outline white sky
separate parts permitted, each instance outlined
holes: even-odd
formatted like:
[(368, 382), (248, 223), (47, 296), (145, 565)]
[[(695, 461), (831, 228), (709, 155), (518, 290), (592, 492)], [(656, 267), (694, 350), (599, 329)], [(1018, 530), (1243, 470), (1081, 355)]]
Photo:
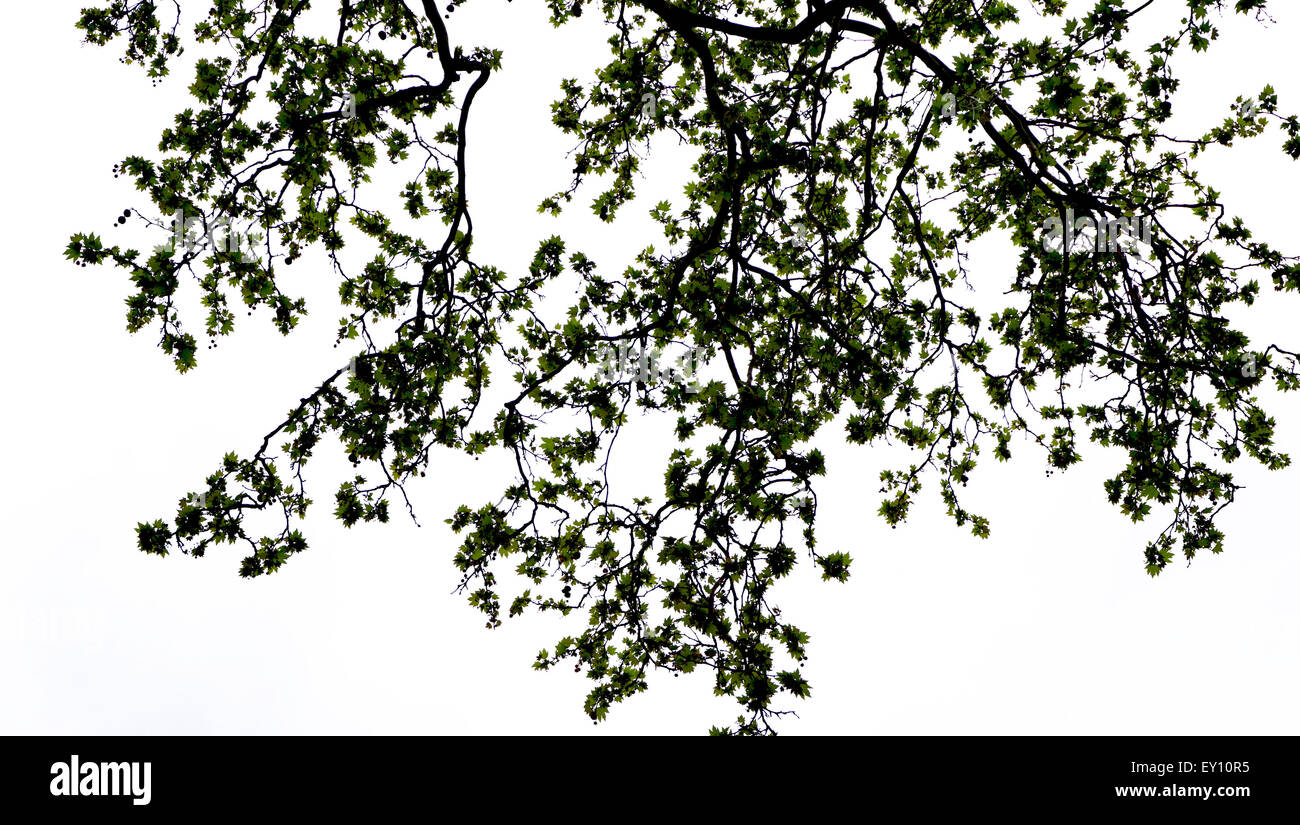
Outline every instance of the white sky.
[[(236, 576), (241, 550), (215, 551), (203, 560), (146, 557), (135, 548), (134, 523), (168, 515), (226, 451), (254, 447), (306, 388), (337, 367), (333, 276), (309, 258), (293, 268), (292, 290), (316, 299), (311, 317), (286, 340), (259, 318), (214, 351), (200, 349), (200, 370), (177, 376), (148, 331), (132, 337), (124, 329), (125, 278), (119, 269), (75, 267), (61, 258), (69, 234), (85, 230), (114, 240), (116, 214), (147, 205), (110, 167), (126, 153), (150, 153), (189, 79), (175, 76), (158, 90), (106, 50), (81, 46), (73, 24), (82, 2), (12, 4), (10, 32), (21, 32), (0, 55), (6, 78), (4, 146), (11, 193), (3, 200), (5, 397), (6, 472), (0, 475), (0, 516), (7, 527), (0, 587), (0, 734), (448, 733), (697, 733), (735, 718), (735, 704), (712, 696), (712, 676), (655, 677), (650, 691), (614, 709), (609, 721), (595, 728), (580, 710), (587, 682), (569, 670), (533, 672), (533, 655), (565, 633), (562, 621), (530, 615), (491, 633), (454, 588), (456, 538), (441, 521), (461, 500), (495, 493), (494, 462), (458, 459), (413, 489), (424, 527), (403, 520), (345, 530), (329, 515), (332, 486), (319, 486), (306, 530), (313, 547), (276, 575), (246, 582)], [(1083, 466), (1045, 479), (1041, 459), (1025, 448), (1010, 466), (983, 465), (969, 487), (970, 505), (993, 520), (993, 538), (975, 540), (925, 497), (906, 526), (892, 532), (875, 514), (881, 456), (868, 448), (828, 450), (830, 470), (818, 489), (821, 548), (848, 550), (856, 560), (848, 584), (822, 583), (807, 573), (777, 595), (785, 615), (813, 636), (807, 672), (815, 692), (781, 728), (784, 733), (1297, 734), (1300, 618), (1295, 522), (1297, 469), (1270, 474), (1242, 462), (1236, 473), (1249, 487), (1223, 517), (1229, 550), (1149, 579), (1142, 569), (1141, 549), (1163, 522), (1133, 526), (1106, 502), (1100, 486), (1116, 459), (1085, 446)], [(506, 62), (475, 103), (470, 180), (480, 257), (509, 269), (527, 264), (539, 239), (561, 230), (592, 256), (619, 268), (647, 242), (637, 211), (685, 181), (662, 173), (613, 229), (577, 216), (562, 224), (534, 212), (538, 200), (567, 183), (569, 144), (548, 121), (559, 77), (580, 75), (606, 52), (595, 20), (556, 33), (536, 0), (481, 0), (451, 21), (457, 41), (500, 44)], [(1222, 120), (1232, 99), (1274, 83), (1284, 112), (1300, 110), (1294, 53), (1300, 10), (1281, 2), (1271, 29), (1238, 19), (1224, 26), (1230, 40), (1181, 65), (1188, 133)], [(1206, 157), (1206, 178), (1271, 241), (1295, 250), (1297, 165), (1285, 159), (1275, 130), (1239, 151)], [(1296, 299), (1266, 290), (1255, 328), (1294, 348)], [(1300, 397), (1275, 400), (1282, 446), (1300, 458)], [(1008, 266), (972, 259), (976, 281), (999, 291)], [(509, 30), (474, 38), (493, 23)]]

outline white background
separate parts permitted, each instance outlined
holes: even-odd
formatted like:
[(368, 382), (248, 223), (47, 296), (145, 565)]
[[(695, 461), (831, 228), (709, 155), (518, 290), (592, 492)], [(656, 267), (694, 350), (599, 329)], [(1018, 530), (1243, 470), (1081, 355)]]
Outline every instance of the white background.
[[(248, 582), (237, 577), (239, 550), (216, 551), (205, 559), (146, 557), (135, 549), (135, 522), (167, 516), (227, 450), (248, 451), (340, 357), (330, 346), (338, 313), (329, 271), (307, 259), (295, 267), (290, 289), (313, 300), (311, 318), (286, 340), (257, 318), (183, 377), (176, 374), (148, 331), (132, 338), (124, 329), (125, 278), (119, 269), (74, 267), (61, 256), (70, 233), (89, 230), (115, 241), (115, 215), (148, 205), (109, 168), (127, 153), (149, 154), (183, 96), (184, 74), (156, 89), (109, 51), (82, 45), (73, 25), (81, 2), (12, 3), (6, 47), (3, 146), (9, 186), (3, 205), (4, 472), (0, 475), (4, 557), (0, 583), (0, 734), (455, 733), (698, 733), (737, 715), (731, 700), (713, 698), (711, 677), (662, 678), (595, 728), (580, 711), (586, 680), (568, 671), (534, 673), (531, 658), (565, 632), (562, 621), (533, 615), (492, 632), (453, 590), (456, 539), (441, 521), (458, 502), (494, 493), (493, 463), (454, 459), (412, 490), (423, 520), (344, 530), (331, 516), (327, 483), (305, 528), (314, 546), (278, 574)], [(1223, 517), (1229, 550), (1149, 579), (1140, 550), (1164, 522), (1133, 526), (1105, 501), (1101, 485), (1120, 457), (1085, 445), (1085, 465), (1047, 480), (1039, 457), (1024, 448), (1010, 466), (985, 465), (972, 480), (969, 505), (993, 519), (993, 538), (981, 542), (953, 525), (929, 499), (895, 532), (874, 516), (881, 458), (869, 449), (833, 447), (819, 492), (821, 548), (848, 550), (856, 560), (848, 584), (822, 583), (808, 572), (784, 588), (783, 612), (813, 636), (808, 673), (815, 693), (781, 729), (787, 733), (1114, 733), (1147, 734), (1300, 733), (1296, 527), (1298, 468), (1270, 474), (1242, 462), (1236, 472), (1249, 487)], [(506, 63), (475, 104), (470, 174), (480, 258), (516, 272), (557, 226), (600, 261), (620, 268), (645, 244), (642, 197), (612, 229), (579, 217), (563, 224), (535, 214), (536, 202), (566, 184), (568, 142), (548, 122), (559, 77), (580, 76), (606, 54), (598, 20), (554, 31), (536, 0), (478, 0), (451, 21), (454, 40), (502, 47)], [(1274, 82), (1284, 112), (1300, 110), (1294, 55), (1300, 9), (1283, 2), (1271, 28), (1238, 17), (1223, 26), (1228, 41), (1182, 63), (1182, 134), (1198, 133), (1227, 115), (1229, 101)], [(1295, 252), (1297, 166), (1282, 156), (1274, 129), (1258, 142), (1205, 157), (1206, 178), (1269, 240)], [(1297, 300), (1267, 290), (1252, 327), (1295, 349)], [(1284, 449), (1300, 455), (1300, 398), (1273, 399)], [(1000, 292), (1010, 267), (976, 260), (974, 282)], [(645, 187), (678, 188), (684, 179), (662, 176)]]

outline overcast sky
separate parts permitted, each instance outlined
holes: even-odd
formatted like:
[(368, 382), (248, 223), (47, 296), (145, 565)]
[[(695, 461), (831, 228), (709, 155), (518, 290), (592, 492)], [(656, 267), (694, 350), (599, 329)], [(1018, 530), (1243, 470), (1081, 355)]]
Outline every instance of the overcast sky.
[[(117, 52), (82, 45), (73, 25), (81, 1), (11, 4), (11, 45), (0, 53), (7, 79), (4, 149), (10, 193), (3, 199), (5, 450), (0, 506), (6, 530), (0, 588), (0, 734), (451, 733), (697, 733), (737, 715), (732, 701), (713, 698), (711, 676), (654, 677), (651, 690), (613, 709), (609, 721), (595, 728), (580, 710), (587, 682), (569, 669), (537, 674), (530, 666), (536, 652), (566, 633), (563, 620), (533, 615), (492, 632), (452, 589), (459, 577), (450, 561), (459, 542), (442, 521), (460, 500), (494, 497), (502, 463), (452, 458), (412, 489), (423, 527), (403, 521), (344, 530), (320, 504), (305, 524), (313, 547), (275, 575), (248, 582), (237, 577), (240, 550), (217, 550), (204, 559), (146, 557), (135, 548), (135, 522), (167, 516), (226, 451), (253, 448), (309, 386), (340, 365), (332, 343), (338, 315), (333, 275), (309, 258), (291, 272), (290, 290), (316, 301), (309, 319), (288, 339), (261, 323), (239, 330), (187, 377), (175, 374), (151, 330), (132, 337), (124, 329), (125, 277), (117, 268), (76, 268), (61, 257), (70, 233), (89, 230), (113, 240), (112, 222), (123, 209), (149, 206), (110, 167), (128, 153), (149, 153), (183, 98), (183, 76), (157, 88), (116, 60)], [(1101, 486), (1120, 458), (1085, 445), (1083, 466), (1046, 479), (1040, 457), (1025, 449), (1009, 466), (982, 465), (969, 488), (970, 506), (993, 519), (992, 539), (976, 540), (924, 497), (905, 526), (893, 531), (874, 515), (882, 456), (872, 449), (837, 447), (838, 429), (822, 436), (831, 469), (818, 487), (821, 548), (849, 551), (856, 561), (848, 584), (823, 583), (806, 571), (779, 594), (784, 614), (813, 636), (807, 672), (814, 693), (781, 728), (784, 733), (1047, 733), (1216, 734), (1300, 733), (1297, 495), (1300, 467), (1271, 474), (1243, 462), (1236, 471), (1248, 488), (1224, 515), (1228, 552), (1146, 577), (1141, 549), (1163, 523), (1134, 526), (1106, 501)], [(516, 272), (559, 225), (600, 261), (621, 268), (645, 243), (645, 220), (634, 215), (610, 228), (578, 216), (563, 225), (534, 211), (538, 200), (567, 184), (569, 144), (548, 121), (559, 78), (580, 75), (606, 54), (598, 20), (555, 32), (537, 0), (478, 0), (451, 20), (454, 38), (503, 47), (506, 61), (475, 103), (469, 172), (479, 258)], [(1284, 112), (1300, 111), (1295, 59), (1300, 9), (1279, 2), (1272, 28), (1237, 19), (1223, 26), (1229, 41), (1182, 63), (1182, 132), (1197, 133), (1226, 116), (1230, 101), (1274, 83)], [(1270, 241), (1295, 252), (1300, 167), (1284, 158), (1274, 130), (1244, 149), (1207, 155), (1204, 177)], [(1267, 290), (1250, 328), (1296, 347), (1298, 299)], [(1274, 399), (1282, 447), (1300, 456), (1300, 396)], [(1012, 269), (1004, 257), (972, 258), (973, 284), (1001, 293)], [(652, 171), (631, 214), (686, 181)]]

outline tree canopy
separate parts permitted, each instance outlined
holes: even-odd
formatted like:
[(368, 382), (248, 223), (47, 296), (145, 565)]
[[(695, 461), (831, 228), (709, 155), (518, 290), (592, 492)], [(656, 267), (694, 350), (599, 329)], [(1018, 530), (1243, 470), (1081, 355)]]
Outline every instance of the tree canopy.
[[(1215, 519), (1239, 489), (1229, 466), (1244, 454), (1274, 470), (1287, 465), (1259, 390), (1300, 386), (1296, 352), (1251, 339), (1226, 317), (1270, 292), (1300, 291), (1300, 263), (1254, 235), (1196, 170), (1202, 152), (1263, 136), (1282, 157), (1300, 158), (1300, 120), (1282, 112), (1271, 86), (1241, 97), (1206, 134), (1169, 134), (1181, 58), (1214, 47), (1224, 14), (1267, 18), (1266, 0), (806, 0), (546, 0), (554, 27), (584, 15), (604, 15), (609, 60), (594, 76), (564, 80), (552, 104), (553, 122), (573, 143), (571, 183), (538, 204), (543, 214), (584, 207), (611, 224), (633, 198), (648, 150), (686, 146), (696, 157), (681, 198), (652, 207), (663, 238), (617, 262), (584, 256), (581, 238), (540, 237), (527, 271), (504, 271), (476, 246), (466, 136), (478, 93), (506, 66), (501, 52), (456, 30), (457, 11), (471, 2), (224, 0), (184, 4), (113, 0), (82, 10), (78, 25), (87, 42), (122, 49), (122, 59), (161, 84), (188, 54), (192, 106), (176, 114), (154, 151), (124, 157), (115, 171), (148, 196), (154, 212), (122, 215), (173, 239), (145, 252), (76, 233), (66, 251), (77, 264), (119, 266), (134, 284), (126, 310), (129, 331), (153, 330), (180, 372), (198, 367), (200, 344), (234, 334), (241, 311), (266, 317), (287, 336), (309, 309), (305, 299), (281, 292), (279, 274), (312, 248), (326, 252), (345, 307), (334, 344), (356, 358), (315, 382), (252, 451), (229, 453), (169, 517), (138, 525), (141, 550), (202, 556), (219, 544), (245, 548), (241, 576), (273, 574), (309, 545), (299, 526), (312, 501), (307, 468), (317, 449), (338, 444), (356, 470), (331, 492), (342, 523), (388, 522), (391, 507), (410, 508), (405, 489), (447, 451), (510, 451), (517, 474), (491, 503), (469, 501), (443, 516), (463, 540), (454, 558), (465, 594), (491, 625), (532, 610), (568, 615), (573, 631), (537, 656), (536, 668), (572, 664), (592, 680), (584, 710), (599, 722), (616, 702), (646, 689), (652, 671), (711, 672), (718, 693), (736, 697), (742, 713), (715, 733), (766, 733), (810, 687), (802, 672), (809, 639), (773, 602), (778, 583), (805, 557), (829, 580), (849, 577), (850, 554), (816, 543), (817, 482), (828, 462), (809, 440), (829, 424), (850, 444), (906, 444), (915, 458), (881, 475), (880, 517), (899, 525), (926, 483), (957, 524), (988, 537), (990, 521), (962, 503), (979, 458), (1042, 460), (1048, 473), (1072, 467), (1087, 441), (1127, 458), (1103, 494), (1135, 522), (1156, 518), (1142, 558), (1149, 574), (1225, 543)], [(677, 439), (655, 497), (620, 496), (607, 473), (629, 431), (666, 416)], [(971, 246), (986, 235), (1013, 246), (1017, 265), (999, 283), (973, 289)], [(682, 352), (718, 368), (705, 380), (688, 366), (658, 367)], [(1133, 43), (1135, 21), (1155, 17), (1159, 39)]]

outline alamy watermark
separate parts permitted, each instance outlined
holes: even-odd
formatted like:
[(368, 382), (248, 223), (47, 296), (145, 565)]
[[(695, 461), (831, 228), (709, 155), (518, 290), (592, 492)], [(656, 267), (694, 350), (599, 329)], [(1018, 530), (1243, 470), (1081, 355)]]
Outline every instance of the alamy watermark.
[(701, 353), (698, 348), (688, 347), (685, 354), (670, 362), (659, 348), (634, 347), (633, 343), (622, 341), (615, 344), (602, 344), (599, 350), (601, 368), (598, 373), (601, 379), (609, 383), (621, 383), (633, 381), (646, 385), (677, 384), (684, 386), (688, 393), (695, 394), (701, 389), (698, 379)]
[(1150, 218), (1140, 217), (1108, 217), (1075, 216), (1073, 208), (1067, 208), (1064, 219), (1054, 215), (1043, 222), (1043, 247), (1046, 251), (1077, 252), (1076, 243), (1081, 237), (1089, 242), (1082, 249), (1086, 252), (1089, 245), (1097, 252), (1114, 252), (1122, 248), (1131, 249), (1137, 242), (1150, 247), (1152, 240), (1152, 222)]
[(804, 249), (808, 249), (812, 247), (814, 236), (813, 230), (809, 223), (804, 220), (800, 219), (790, 223), (790, 234), (797, 248)]
[(50, 793), (54, 796), (121, 796), (130, 797), (134, 806), (148, 805), (151, 800), (151, 762), (89, 762), (81, 763), (78, 756), (74, 753), (68, 762), (56, 762), (51, 767)]
[(976, 121), (983, 122), (991, 119), (993, 106), (993, 97), (987, 90), (979, 90), (973, 94), (961, 95), (951, 92), (942, 93), (936, 96), (933, 109), (933, 116), (942, 124), (954, 123), (961, 112), (972, 114)]
[(1259, 367), (1257, 355), (1255, 353), (1248, 354), (1242, 367), (1242, 376), (1249, 379), (1255, 379), (1259, 374)]
[(652, 123), (657, 123), (657, 96), (652, 92), (646, 92), (641, 95), (641, 101), (640, 116)]
[(174, 212), (172, 228), (173, 236), (169, 249), (173, 254), (179, 251), (190, 252), (210, 249), (215, 252), (224, 252), (246, 261), (255, 260), (252, 235), (238, 232), (229, 218), (220, 215), (211, 217), (189, 216), (179, 209)]

